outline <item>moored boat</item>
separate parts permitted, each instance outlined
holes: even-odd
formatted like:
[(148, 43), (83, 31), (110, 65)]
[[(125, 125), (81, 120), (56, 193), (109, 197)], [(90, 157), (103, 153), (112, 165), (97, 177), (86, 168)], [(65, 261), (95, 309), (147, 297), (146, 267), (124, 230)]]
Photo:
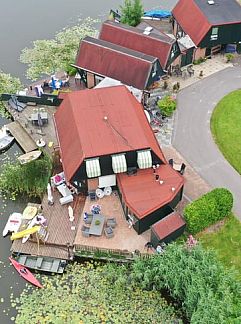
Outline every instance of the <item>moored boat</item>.
[(15, 260), (13, 258), (9, 257), (9, 259), (12, 264), (16, 270), (17, 270), (21, 277), (22, 277), (27, 281), (39, 288), (43, 288), (43, 286), (41, 284), (29, 270), (24, 266), (20, 264)]
[(8, 130), (6, 125), (4, 125), (0, 130), (0, 151), (4, 150), (5, 149), (14, 141), (14, 137), (9, 134)]
[(29, 152), (27, 153), (22, 155), (17, 158), (22, 165), (30, 162), (35, 160), (39, 158), (42, 153), (40, 150), (38, 150), (36, 151)]
[(40, 256), (35, 256), (23, 254), (19, 254), (15, 258), (20, 264), (29, 268), (30, 269), (32, 269), (45, 272), (57, 273), (61, 274), (64, 272), (65, 268), (67, 265), (67, 261), (62, 259), (58, 259), (50, 257)]
[(8, 233), (12, 233), (12, 232), (16, 233), (18, 231), (21, 224), (22, 218), (22, 214), (18, 213), (12, 213), (9, 217), (9, 218), (3, 230), (3, 237), (5, 237)]

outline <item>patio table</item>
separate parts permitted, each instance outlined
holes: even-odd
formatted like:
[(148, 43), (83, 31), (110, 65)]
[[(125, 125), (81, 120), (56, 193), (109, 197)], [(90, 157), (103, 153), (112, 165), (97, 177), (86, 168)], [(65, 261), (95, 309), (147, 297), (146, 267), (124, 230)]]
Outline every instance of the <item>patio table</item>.
[(43, 124), (48, 123), (48, 113), (46, 112), (35, 112), (37, 113), (32, 113), (31, 116), (31, 120), (32, 124), (38, 124), (39, 120), (38, 114), (40, 114), (40, 117), (43, 122)]
[[(105, 219), (105, 217), (103, 215), (99, 214), (94, 214), (93, 217), (89, 231), (89, 234), (99, 236), (101, 236), (103, 230)], [(97, 225), (94, 223), (98, 220), (100, 223)]]

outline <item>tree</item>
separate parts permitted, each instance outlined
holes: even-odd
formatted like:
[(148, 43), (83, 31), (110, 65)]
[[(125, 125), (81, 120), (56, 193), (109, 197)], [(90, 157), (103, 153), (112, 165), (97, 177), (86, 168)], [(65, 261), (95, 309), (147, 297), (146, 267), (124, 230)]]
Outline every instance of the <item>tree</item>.
[[(7, 93), (14, 94), (19, 90), (23, 87), (22, 86), (20, 80), (17, 78), (13, 77), (9, 74), (3, 73), (0, 69), (0, 95), (3, 93)], [(0, 101), (0, 115), (4, 115), (5, 111), (5, 108), (3, 102)]]
[(143, 6), (140, 0), (125, 0), (124, 5), (119, 7), (121, 8), (121, 22), (125, 24), (136, 27), (141, 21), (141, 17), (143, 16), (144, 12)]
[(95, 20), (88, 18), (77, 25), (72, 27), (66, 28), (56, 34), (55, 38), (51, 40), (37, 40), (33, 42), (33, 48), (24, 48), (20, 56), (20, 61), (23, 63), (28, 64), (28, 67), (26, 75), (29, 79), (33, 80), (37, 80), (41, 75), (46, 74), (52, 74), (58, 71), (66, 71), (68, 72), (71, 68), (70, 64), (75, 62), (75, 60), (80, 41), (87, 36), (95, 36), (97, 32), (94, 26)]

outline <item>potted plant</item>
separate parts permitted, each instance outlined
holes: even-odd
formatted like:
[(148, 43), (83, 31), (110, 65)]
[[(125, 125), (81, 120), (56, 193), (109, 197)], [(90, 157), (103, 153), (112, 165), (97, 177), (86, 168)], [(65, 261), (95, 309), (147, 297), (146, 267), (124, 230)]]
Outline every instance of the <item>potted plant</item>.
[(100, 223), (100, 220), (96, 220), (95, 223), (95, 225), (98, 225), (96, 226), (100, 225), (101, 221)]

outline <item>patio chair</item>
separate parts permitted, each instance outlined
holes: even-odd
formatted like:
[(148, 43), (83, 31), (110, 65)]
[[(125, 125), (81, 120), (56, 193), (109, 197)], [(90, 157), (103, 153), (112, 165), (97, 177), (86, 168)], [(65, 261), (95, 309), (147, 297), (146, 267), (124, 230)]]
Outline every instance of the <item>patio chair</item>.
[(112, 227), (106, 227), (105, 229), (104, 227), (104, 232), (106, 237), (108, 238), (112, 238), (114, 235), (114, 233)]
[(174, 163), (173, 159), (169, 159), (168, 164), (169, 162), (169, 166), (170, 164), (173, 168), (173, 163)]
[(89, 190), (88, 195), (91, 201), (95, 201), (97, 197), (96, 196), (96, 192), (94, 191), (90, 191)]
[(115, 228), (117, 224), (116, 219), (114, 218), (108, 218), (106, 222), (107, 227)]
[(84, 215), (84, 220), (85, 224), (91, 224), (91, 223), (93, 219), (93, 214), (89, 214), (85, 212)]
[(182, 163), (179, 173), (182, 175), (183, 175), (186, 167), (185, 163)]
[(194, 75), (194, 68), (193, 70), (192, 66), (188, 66), (187, 68), (187, 72), (188, 72), (190, 77)]
[(81, 229), (82, 235), (82, 236), (87, 237), (89, 237), (90, 236), (89, 231), (89, 227), (87, 227), (83, 225)]

